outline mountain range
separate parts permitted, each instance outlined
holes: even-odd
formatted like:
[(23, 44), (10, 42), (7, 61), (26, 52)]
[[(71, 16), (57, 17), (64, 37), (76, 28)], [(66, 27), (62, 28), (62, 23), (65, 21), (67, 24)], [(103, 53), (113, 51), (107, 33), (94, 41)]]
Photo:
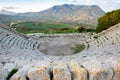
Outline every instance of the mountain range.
[(84, 5), (78, 5), (68, 4), (65, 4), (61, 5), (56, 5), (50, 8), (43, 11), (38, 12), (34, 12), (20, 13), (8, 12), (10, 11), (2, 10), (0, 12), (0, 22), (12, 22), (16, 21), (14, 22), (19, 21), (45, 21), (43, 22), (49, 21), (64, 22), (74, 22), (90, 24), (95, 24), (97, 23), (97, 19), (103, 15), (105, 13), (99, 6), (95, 5), (88, 5), (90, 6)]
[(5, 10), (6, 9), (2, 9), (1, 11), (0, 9), (0, 14), (9, 15), (16, 15), (17, 13)]

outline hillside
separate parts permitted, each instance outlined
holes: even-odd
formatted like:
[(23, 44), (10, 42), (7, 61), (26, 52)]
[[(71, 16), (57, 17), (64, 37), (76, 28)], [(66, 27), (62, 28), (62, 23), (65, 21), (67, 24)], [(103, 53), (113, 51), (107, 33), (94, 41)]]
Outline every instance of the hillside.
[(1, 11), (0, 9), (0, 14), (9, 15), (16, 15), (17, 13), (9, 11), (2, 9)]
[(77, 10), (76, 10), (70, 14), (69, 13), (66, 17), (65, 15), (65, 20), (68, 21), (74, 21), (75, 23), (75, 21), (83, 23), (92, 23), (96, 24), (98, 18), (102, 16), (104, 13), (105, 12), (101, 10), (98, 6), (94, 5), (90, 6), (78, 6), (82, 8), (80, 8)]
[(90, 23), (96, 23), (98, 18), (104, 14), (105, 12), (99, 7), (95, 5), (90, 6), (82, 5), (81, 5), (66, 4), (62, 5), (57, 5), (50, 8), (46, 10), (39, 12), (34, 12), (30, 13), (32, 12), (21, 14), (17, 14), (21, 16), (32, 17), (33, 20), (37, 20), (48, 21), (53, 21), (68, 22), (76, 22), (87, 23), (85, 22)]
[[(102, 16), (105, 12), (99, 7), (95, 5), (88, 6), (84, 5), (77, 5), (69, 4), (66, 4), (62, 5), (57, 5), (50, 8), (46, 10), (38, 12), (32, 12), (22, 13), (18, 13), (15, 15), (9, 15), (8, 20), (12, 21), (10, 22), (15, 21), (22, 21), (20, 20), (29, 21), (40, 21), (44, 22), (48, 21), (46, 22), (53, 21), (58, 22), (73, 23), (77, 23), (96, 25), (97, 23), (97, 19)], [(2, 18), (1, 22), (2, 21), (3, 22), (7, 22), (6, 19)], [(2, 17), (4, 17), (3, 15)]]

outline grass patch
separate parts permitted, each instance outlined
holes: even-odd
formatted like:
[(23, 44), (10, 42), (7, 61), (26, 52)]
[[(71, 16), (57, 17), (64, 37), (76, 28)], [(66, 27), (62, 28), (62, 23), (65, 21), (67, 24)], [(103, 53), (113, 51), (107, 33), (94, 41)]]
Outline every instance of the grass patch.
[(96, 35), (92, 37), (95, 39), (98, 39), (98, 36)]
[(15, 68), (11, 70), (6, 79), (6, 80), (10, 80), (10, 78), (19, 70)]
[[(10, 27), (21, 33), (27, 34), (32, 33), (41, 33), (50, 34), (59, 33), (57, 34), (62, 33), (74, 33), (89, 32), (96, 32), (94, 31), (96, 30), (89, 26), (88, 28), (88, 25), (82, 24), (78, 25), (77, 23), (70, 23), (56, 22), (29, 22), (25, 21), (27, 22), (22, 22), (11, 25), (13, 26)], [(84, 29), (81, 30), (83, 31), (76, 30), (76, 27), (81, 27), (81, 25)]]
[(63, 23), (53, 22), (54, 23), (44, 22), (22, 22), (20, 23), (19, 23), (15, 25), (12, 26), (12, 28), (14, 28), (19, 32), (27, 34), (28, 33), (51, 33), (59, 30), (63, 28), (67, 28), (71, 29), (75, 26)]
[(74, 49), (74, 54), (81, 52), (83, 49), (84, 51), (85, 46), (82, 44), (80, 45), (76, 45), (76, 47)]

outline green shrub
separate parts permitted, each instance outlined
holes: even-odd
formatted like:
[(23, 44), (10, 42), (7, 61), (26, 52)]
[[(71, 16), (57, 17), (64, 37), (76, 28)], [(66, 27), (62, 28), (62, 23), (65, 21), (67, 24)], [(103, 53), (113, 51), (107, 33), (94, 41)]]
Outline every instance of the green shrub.
[(86, 30), (85, 29), (84, 27), (78, 27), (77, 26), (76, 31), (80, 33)]
[(84, 51), (85, 46), (82, 44), (80, 45), (76, 45), (76, 47), (74, 49), (74, 54), (81, 52), (83, 49)]
[(15, 68), (11, 70), (6, 79), (6, 80), (10, 80), (10, 78), (19, 70)]
[(98, 39), (98, 36), (96, 35), (92, 37), (95, 39)]

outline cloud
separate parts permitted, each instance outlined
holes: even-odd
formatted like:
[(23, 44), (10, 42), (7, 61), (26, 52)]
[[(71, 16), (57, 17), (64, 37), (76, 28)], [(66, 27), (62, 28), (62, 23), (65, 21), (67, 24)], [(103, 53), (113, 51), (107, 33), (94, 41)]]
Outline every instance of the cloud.
[(3, 7), (3, 9), (10, 9), (8, 10), (19, 9), (16, 7)]

